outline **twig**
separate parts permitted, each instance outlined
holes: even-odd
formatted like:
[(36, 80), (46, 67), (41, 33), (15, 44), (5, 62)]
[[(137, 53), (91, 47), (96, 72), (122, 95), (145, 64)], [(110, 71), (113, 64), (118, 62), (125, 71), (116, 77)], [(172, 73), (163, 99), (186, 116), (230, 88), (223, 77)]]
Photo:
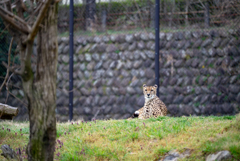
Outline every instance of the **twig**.
[(97, 116), (100, 111), (100, 109), (98, 109), (98, 110), (93, 117), (92, 120), (95, 119), (96, 119)]
[(134, 3), (137, 8), (138, 12), (141, 22), (142, 27), (144, 27), (142, 15), (139, 7), (135, 0), (134, 1)]
[(12, 38), (10, 43), (8, 55), (8, 62), (7, 69), (7, 73), (3, 82), (0, 88), (0, 93), (2, 89), (8, 78), (9, 74), (10, 61), (11, 55), (11, 51), (13, 42), (13, 38)]
[(40, 3), (34, 11), (29, 18), (27, 22), (28, 22), (33, 19), (34, 15), (41, 9), (42, 5), (42, 3)]
[(48, 8), (50, 5), (52, 0), (47, 0), (43, 6), (34, 24), (33, 25), (32, 29), (30, 33), (27, 38), (27, 39), (24, 43), (24, 44), (28, 42), (26, 41), (33, 41), (38, 31), (39, 27), (40, 24), (45, 16), (46, 13)]
[(5, 103), (6, 105), (9, 95), (10, 92), (9, 91), (8, 85), (10, 80), (14, 73), (12, 73), (9, 78), (6, 84), (7, 94), (6, 101), (5, 99)]
[(0, 37), (4, 32), (9, 26), (9, 23), (8, 26), (7, 24), (3, 30), (1, 30)]
[(26, 106), (28, 105), (25, 103), (20, 99), (13, 94), (14, 93), (9, 92), (10, 94), (20, 102)]
[(7, 67), (9, 66), (4, 62), (2, 62), (3, 66), (8, 69), (12, 72), (18, 75), (22, 75), (23, 73), (20, 71), (15, 70), (15, 68), (13, 67), (9, 67), (11, 66)]

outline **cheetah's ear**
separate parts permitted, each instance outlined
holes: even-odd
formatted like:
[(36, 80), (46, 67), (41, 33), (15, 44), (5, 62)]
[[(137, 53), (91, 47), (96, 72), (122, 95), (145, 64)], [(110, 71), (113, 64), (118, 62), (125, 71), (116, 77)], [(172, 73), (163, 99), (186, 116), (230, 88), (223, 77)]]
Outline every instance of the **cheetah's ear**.
[(154, 87), (157, 88), (158, 87), (155, 83)]
[(146, 84), (143, 84), (143, 87), (146, 87)]

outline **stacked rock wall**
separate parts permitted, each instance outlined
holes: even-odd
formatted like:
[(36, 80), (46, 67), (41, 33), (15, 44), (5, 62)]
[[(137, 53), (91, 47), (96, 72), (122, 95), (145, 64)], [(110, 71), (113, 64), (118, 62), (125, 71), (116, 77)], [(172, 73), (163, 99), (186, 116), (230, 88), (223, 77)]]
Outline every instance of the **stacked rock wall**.
[[(240, 97), (240, 42), (238, 33), (231, 30), (217, 31), (203, 31), (168, 33), (160, 33), (160, 81), (160, 99), (166, 104), (171, 115), (175, 116), (188, 115), (212, 115), (233, 114), (239, 111)], [(154, 33), (136, 33), (134, 34), (103, 36), (81, 37), (76, 38), (75, 42), (74, 65), (74, 119), (83, 119), (88, 120), (94, 117), (101, 119), (106, 119), (111, 118), (115, 119), (126, 118), (136, 110), (142, 107), (144, 103), (144, 98), (142, 92), (142, 85), (145, 83), (149, 85), (154, 85), (155, 81), (154, 66), (155, 51)], [(57, 116), (60, 121), (66, 121), (68, 118), (68, 106), (69, 50), (67, 38), (59, 38), (59, 51), (57, 103)]]

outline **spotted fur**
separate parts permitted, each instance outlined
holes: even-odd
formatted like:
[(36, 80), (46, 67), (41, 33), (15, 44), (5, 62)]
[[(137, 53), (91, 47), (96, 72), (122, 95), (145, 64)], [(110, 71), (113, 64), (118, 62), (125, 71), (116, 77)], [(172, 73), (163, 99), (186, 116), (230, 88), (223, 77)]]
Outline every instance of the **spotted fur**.
[(134, 113), (133, 117), (138, 117), (140, 119), (146, 119), (152, 117), (156, 117), (163, 116), (167, 115), (167, 109), (165, 104), (158, 98), (156, 94), (158, 86), (157, 85), (153, 86), (146, 86), (144, 83), (143, 87), (143, 91), (145, 99), (145, 102), (143, 107)]

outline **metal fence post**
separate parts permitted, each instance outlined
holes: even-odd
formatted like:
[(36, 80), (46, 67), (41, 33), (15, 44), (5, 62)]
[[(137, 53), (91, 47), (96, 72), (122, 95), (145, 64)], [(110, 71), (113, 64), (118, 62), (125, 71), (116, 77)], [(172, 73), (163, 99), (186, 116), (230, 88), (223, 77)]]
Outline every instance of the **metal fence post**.
[(159, 10), (160, 6), (159, 4), (159, 0), (156, 0), (155, 3), (155, 83), (158, 87), (157, 94), (158, 97), (159, 95)]
[(69, 57), (70, 55), (69, 60), (69, 120), (71, 121), (73, 118), (73, 50), (74, 52), (73, 47), (74, 47), (73, 43), (74, 45), (73, 38), (73, 9), (74, 11), (73, 2), (74, 4), (73, 0), (70, 0), (70, 7), (69, 14), (70, 18), (69, 19)]

